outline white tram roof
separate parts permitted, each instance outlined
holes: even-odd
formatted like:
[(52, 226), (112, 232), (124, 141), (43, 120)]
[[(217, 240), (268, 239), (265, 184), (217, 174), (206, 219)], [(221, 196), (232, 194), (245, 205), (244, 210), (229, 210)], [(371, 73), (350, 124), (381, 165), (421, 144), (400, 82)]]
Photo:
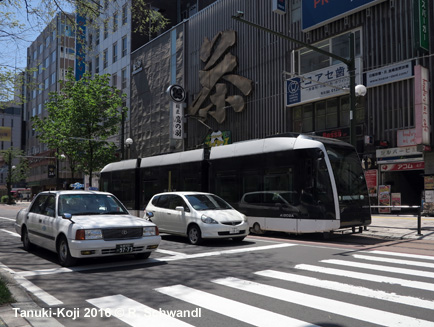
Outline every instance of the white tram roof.
[(307, 136), (301, 136), (297, 137), (275, 137), (263, 139), (246, 141), (218, 147), (211, 148), (210, 160), (216, 159), (240, 156), (252, 155), (257, 154), (274, 152), (288, 150), (292, 150), (300, 148), (316, 148), (321, 147), (321, 143), (312, 139)]
[(101, 170), (101, 174), (103, 172), (112, 171), (123, 170), (132, 169), (136, 168), (136, 165), (137, 159), (132, 159), (128, 160), (125, 160), (108, 164)]
[(152, 157), (142, 158), (140, 167), (145, 167), (162, 166), (183, 163), (201, 161), (204, 159), (204, 149), (199, 149), (197, 150), (193, 150), (189, 151), (179, 152), (156, 156)]

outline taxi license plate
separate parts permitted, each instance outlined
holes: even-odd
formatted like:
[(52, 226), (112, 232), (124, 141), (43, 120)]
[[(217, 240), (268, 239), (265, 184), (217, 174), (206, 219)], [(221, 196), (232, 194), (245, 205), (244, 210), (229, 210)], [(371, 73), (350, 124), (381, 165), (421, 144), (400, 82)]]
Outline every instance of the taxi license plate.
[(231, 234), (238, 234), (239, 232), (239, 228), (231, 228), (230, 233)]
[(120, 244), (116, 245), (116, 253), (126, 253), (133, 252), (133, 244)]

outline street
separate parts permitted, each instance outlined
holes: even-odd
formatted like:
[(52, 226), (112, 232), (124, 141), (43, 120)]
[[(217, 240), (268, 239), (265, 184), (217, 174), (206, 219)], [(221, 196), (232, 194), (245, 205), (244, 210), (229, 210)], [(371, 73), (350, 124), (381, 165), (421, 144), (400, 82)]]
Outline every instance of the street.
[(63, 268), (58, 264), (56, 254), (39, 248), (32, 253), (27, 253), (12, 226), (18, 207), (5, 207), (0, 210), (0, 267), (13, 274), (16, 280), (31, 293), (40, 310), (16, 310), (16, 314), (28, 319), (34, 325), (46, 318), (53, 318), (65, 326), (250, 326), (399, 326), (434, 326), (433, 310), (434, 306), (434, 257), (426, 251), (409, 246), (410, 241), (388, 241), (351, 235), (336, 236), (329, 240), (310, 235), (293, 237), (277, 234), (262, 236), (249, 236), (241, 243), (226, 241), (210, 241), (201, 246), (190, 245), (186, 238), (164, 235), (159, 249), (147, 260), (136, 260), (128, 256), (79, 261), (77, 267)]

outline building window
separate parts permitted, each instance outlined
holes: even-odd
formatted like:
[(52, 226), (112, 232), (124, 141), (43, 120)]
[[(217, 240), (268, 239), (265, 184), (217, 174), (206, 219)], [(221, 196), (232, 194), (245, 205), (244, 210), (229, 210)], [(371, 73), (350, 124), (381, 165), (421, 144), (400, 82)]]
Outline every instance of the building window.
[(88, 46), (89, 50), (92, 50), (93, 46), (93, 35), (91, 34), (89, 34), (88, 42)]
[(103, 53), (103, 69), (106, 69), (108, 65), (108, 51), (106, 48)]
[(126, 25), (127, 24), (128, 10), (127, 4), (125, 4), (122, 9), (122, 25)]
[(95, 58), (95, 74), (99, 74), (99, 63), (100, 59), (98, 54)]
[(127, 54), (127, 36), (124, 36), (122, 39), (122, 57), (126, 56)]
[(113, 32), (116, 32), (118, 28), (118, 12), (114, 12), (116, 13), (113, 13)]
[(112, 52), (112, 61), (113, 63), (117, 61), (118, 54), (117, 49), (117, 43), (116, 41), (113, 45)]
[(55, 84), (56, 80), (56, 73), (55, 72), (51, 74), (51, 85)]
[(95, 39), (95, 44), (98, 45), (100, 44), (100, 33), (99, 28), (96, 32)]
[(127, 87), (127, 83), (126, 68), (123, 68), (121, 71), (121, 89), (125, 89)]
[(91, 59), (90, 62), (89, 60), (87, 64), (88, 66), (88, 70), (91, 75), (93, 72), (92, 70), (93, 68)]
[(105, 40), (108, 36), (108, 22), (106, 19), (104, 22), (104, 38)]
[(112, 76), (112, 85), (113, 87), (117, 87), (117, 73), (114, 73)]

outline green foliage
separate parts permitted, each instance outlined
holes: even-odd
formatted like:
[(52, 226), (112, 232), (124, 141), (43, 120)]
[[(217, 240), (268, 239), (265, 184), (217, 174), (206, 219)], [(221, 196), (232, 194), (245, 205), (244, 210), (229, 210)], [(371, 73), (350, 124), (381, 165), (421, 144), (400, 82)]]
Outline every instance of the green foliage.
[(3, 158), (4, 162), (9, 166), (14, 166), (15, 168), (11, 170), (8, 174), (7, 181), (13, 184), (24, 180), (27, 176), (29, 170), (29, 166), (28, 161), (24, 156), (24, 152), (22, 150), (12, 147), (6, 150), (0, 150), (0, 154)]
[(111, 136), (118, 134), (119, 129), (122, 118), (122, 113), (126, 114), (127, 108), (123, 107), (124, 97), (115, 87), (110, 86), (110, 74), (93, 76), (86, 72), (80, 80), (76, 82), (71, 70), (61, 86), (61, 93), (50, 92), (50, 99), (45, 106), (48, 112), (48, 116), (44, 118), (37, 116), (32, 118), (33, 126), (38, 133), (38, 138), (52, 149), (57, 149), (57, 155), (65, 154), (75, 169), (89, 175), (102, 168), (108, 163), (115, 160), (116, 144), (105, 141)]
[(1, 197), (1, 203), (8, 203), (9, 199), (9, 196), (7, 195), (5, 195)]
[(4, 304), (11, 303), (15, 302), (15, 300), (13, 298), (11, 293), (7, 287), (6, 283), (0, 278), (0, 306)]

